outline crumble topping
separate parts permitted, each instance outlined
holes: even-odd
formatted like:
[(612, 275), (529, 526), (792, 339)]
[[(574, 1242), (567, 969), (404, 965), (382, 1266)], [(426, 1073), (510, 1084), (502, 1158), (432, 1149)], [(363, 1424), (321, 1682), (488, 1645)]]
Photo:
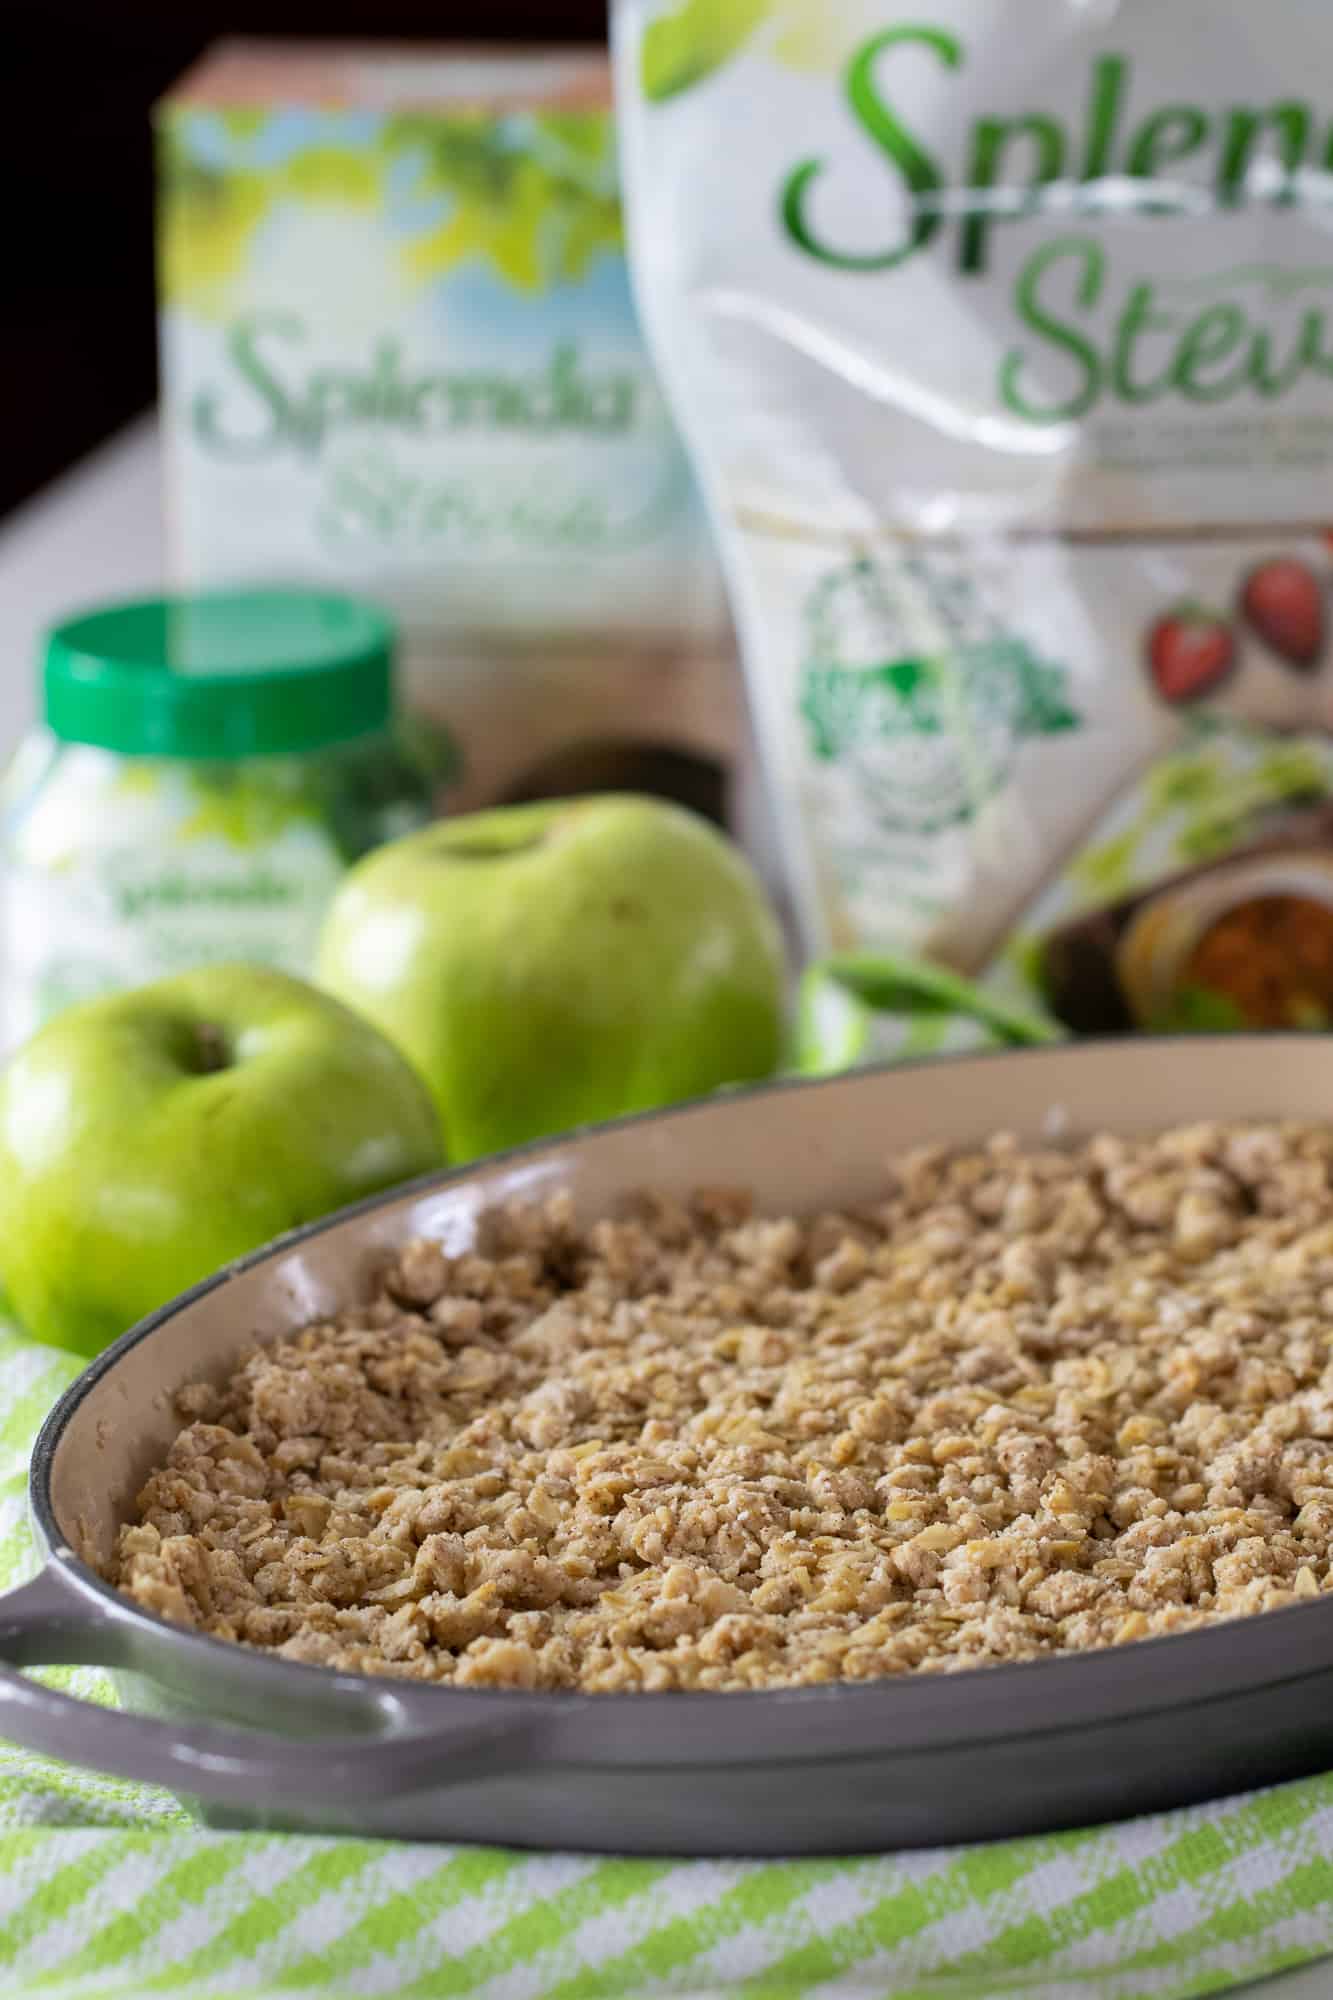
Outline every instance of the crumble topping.
[(451, 1259), (429, 1241), (407, 1246), (373, 1302), (246, 1355), (225, 1388), (189, 1387), (177, 1399), (184, 1427), (120, 1534), (110, 1579), (145, 1608), (198, 1630), (327, 1667), (459, 1684), (583, 1690), (746, 1689), (954, 1669), (1118, 1643), (1282, 1606), (1330, 1588), (1333, 1518), (1333, 1130), (1314, 1126), (1201, 1124), (1137, 1142), (1103, 1135), (1070, 1150), (1024, 1148), (1006, 1136), (967, 1152), (919, 1151), (890, 1165), (881, 1197), (858, 1211), (805, 1218), (755, 1216), (743, 1192), (701, 1190), (687, 1206), (649, 1194), (581, 1232), (564, 1200), (492, 1215), (478, 1251)]

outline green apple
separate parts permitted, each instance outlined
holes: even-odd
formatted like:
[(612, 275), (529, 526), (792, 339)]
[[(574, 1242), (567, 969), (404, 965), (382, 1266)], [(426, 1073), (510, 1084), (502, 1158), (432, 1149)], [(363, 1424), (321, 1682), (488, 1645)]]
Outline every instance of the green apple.
[(450, 1158), (460, 1161), (586, 1122), (665, 1104), (773, 1072), (781, 1049), (783, 958), (779, 927), (754, 872), (735, 846), (704, 820), (671, 804), (635, 795), (608, 795), (504, 807), (439, 823), (374, 851), (348, 874), (334, 899), (321, 939), (317, 977), (392, 1037), (432, 1088)]
[(438, 1125), (427, 1092), (400, 1054), (364, 1020), (305, 982), (262, 968), (237, 965), (201, 969), (68, 1008), (19, 1049), (0, 1078), (0, 1268), (12, 1305), (27, 1328), (40, 1338), (93, 1355), (142, 1316), (230, 1261), (291, 1228), (440, 1164)]

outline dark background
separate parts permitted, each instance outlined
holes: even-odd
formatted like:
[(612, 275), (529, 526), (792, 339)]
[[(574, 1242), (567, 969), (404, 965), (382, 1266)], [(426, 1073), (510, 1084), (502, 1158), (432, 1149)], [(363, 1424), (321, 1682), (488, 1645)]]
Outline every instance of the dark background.
[(0, 394), (0, 516), (151, 402), (155, 391), (150, 106), (210, 42), (226, 35), (260, 34), (305, 37), (571, 41), (603, 38), (605, 0), (359, 0), (15, 0), (0, 0)]

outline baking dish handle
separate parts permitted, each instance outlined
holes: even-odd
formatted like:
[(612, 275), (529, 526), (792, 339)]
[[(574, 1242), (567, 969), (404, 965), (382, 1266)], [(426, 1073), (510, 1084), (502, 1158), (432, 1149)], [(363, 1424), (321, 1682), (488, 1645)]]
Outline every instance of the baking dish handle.
[(328, 1805), (492, 1777), (532, 1760), (536, 1729), (530, 1715), (436, 1725), (425, 1731), (394, 1727), (392, 1692), (370, 1705), (382, 1724), (377, 1734), (292, 1738), (214, 1722), (162, 1721), (83, 1701), (25, 1677), (20, 1668), (58, 1664), (120, 1665), (112, 1632), (102, 1632), (57, 1573), (49, 1567), (28, 1583), (0, 1596), (0, 1735), (60, 1760), (214, 1802), (263, 1810)]

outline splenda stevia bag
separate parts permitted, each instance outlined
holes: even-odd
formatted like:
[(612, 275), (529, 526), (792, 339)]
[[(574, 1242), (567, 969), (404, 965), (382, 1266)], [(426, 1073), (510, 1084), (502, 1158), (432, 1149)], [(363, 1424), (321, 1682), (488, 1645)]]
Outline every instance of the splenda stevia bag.
[[(1068, 1031), (1333, 1024), (1333, 109), (1333, 16), (1315, 0), (915, 0), (620, 0), (615, 22), (623, 154), (640, 309), (713, 509), (743, 643), (751, 703), (808, 951), (892, 953), (900, 970), (931, 960), (1005, 1008), (1028, 1007)], [(937, 1047), (992, 1035), (995, 1021), (950, 1007), (951, 981), (907, 980), (896, 1046)]]

